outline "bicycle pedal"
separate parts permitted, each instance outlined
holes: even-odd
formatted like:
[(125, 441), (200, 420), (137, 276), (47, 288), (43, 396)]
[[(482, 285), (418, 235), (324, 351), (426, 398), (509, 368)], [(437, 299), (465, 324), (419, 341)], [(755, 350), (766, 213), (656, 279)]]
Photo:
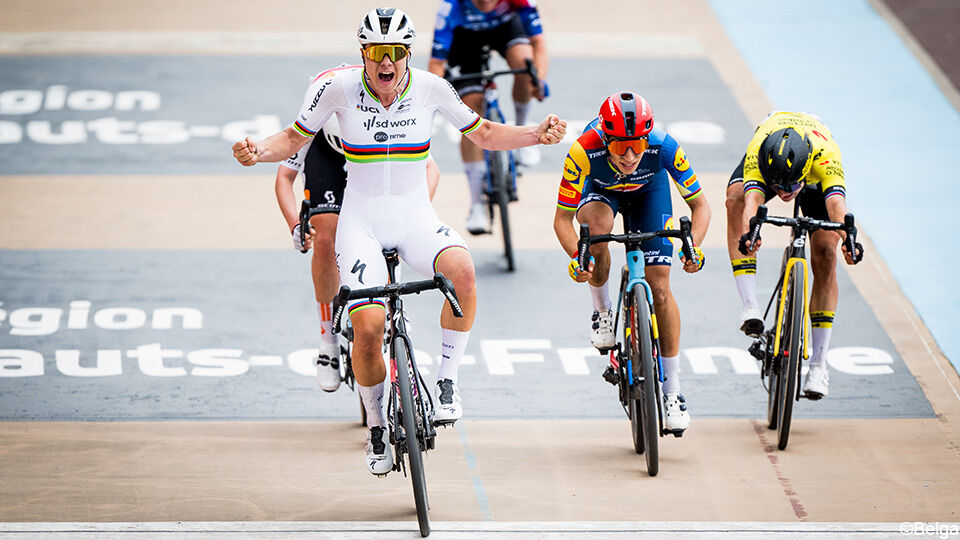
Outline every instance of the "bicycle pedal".
[(436, 427), (443, 427), (445, 428), (454, 426), (456, 422), (456, 420), (434, 420), (432, 424)]
[(612, 366), (608, 366), (603, 373), (602, 376), (604, 380), (612, 385), (617, 386), (619, 383), (619, 376)]
[(435, 437), (430, 437), (426, 439), (426, 449), (431, 450), (435, 449)]

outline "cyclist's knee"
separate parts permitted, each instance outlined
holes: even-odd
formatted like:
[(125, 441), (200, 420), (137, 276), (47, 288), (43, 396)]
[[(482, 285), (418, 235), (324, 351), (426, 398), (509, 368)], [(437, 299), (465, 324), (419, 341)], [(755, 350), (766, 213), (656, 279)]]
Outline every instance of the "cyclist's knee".
[(815, 276), (828, 276), (834, 273), (838, 260), (836, 250), (836, 246), (829, 246), (813, 244), (811, 252), (811, 267)]
[(655, 265), (653, 266), (647, 266), (645, 270), (646, 279), (651, 288), (652, 294), (656, 305), (660, 305), (671, 297), (670, 283), (669, 279), (671, 266), (661, 265)]
[(350, 316), (353, 328), (354, 336), (354, 342), (361, 345), (376, 345), (382, 338), (385, 321), (385, 311), (379, 307), (370, 307), (357, 312)]
[(479, 114), (483, 114), (484, 103), (483, 100), (483, 94), (479, 92), (472, 92), (465, 95), (461, 96), (462, 101), (469, 107)]
[(726, 197), (725, 204), (728, 220), (735, 218), (739, 219), (742, 214), (744, 206), (744, 198), (742, 188), (742, 184), (738, 182), (729, 186), (726, 191)]
[(466, 249), (452, 249), (442, 253), (437, 262), (437, 270), (454, 283), (458, 295), (463, 296), (474, 296), (476, 293), (476, 279), (475, 270), (472, 258)]

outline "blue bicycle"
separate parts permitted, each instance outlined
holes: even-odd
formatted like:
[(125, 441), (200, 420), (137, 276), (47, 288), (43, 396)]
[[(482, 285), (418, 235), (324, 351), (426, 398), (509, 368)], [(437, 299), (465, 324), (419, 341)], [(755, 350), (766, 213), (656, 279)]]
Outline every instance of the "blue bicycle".
[(655, 477), (659, 470), (658, 437), (671, 433), (679, 438), (683, 433), (664, 431), (661, 389), (663, 379), (656, 316), (654, 310), (652, 289), (645, 279), (645, 258), (640, 245), (655, 238), (677, 238), (681, 240), (683, 252), (686, 257), (696, 260), (692, 250), (691, 224), (688, 217), (680, 217), (680, 230), (668, 229), (651, 232), (630, 232), (621, 235), (607, 234), (591, 236), (588, 225), (581, 225), (578, 246), (578, 261), (582, 268), (588, 268), (590, 245), (607, 242), (624, 243), (626, 250), (626, 264), (622, 271), (615, 325), (615, 332), (619, 325), (620, 313), (624, 314), (622, 339), (610, 351), (610, 364), (603, 374), (604, 379), (618, 388), (619, 399), (631, 423), (632, 437), (636, 453), (645, 455), (648, 474)]
[[(486, 196), (489, 215), (492, 223), (494, 215), (494, 207), (498, 209), (504, 243), (504, 253), (507, 263), (507, 270), (511, 272), (516, 270), (509, 223), (508, 204), (517, 200), (516, 184), (517, 164), (512, 153), (508, 151), (484, 151), (488, 173), (484, 192)], [(473, 74), (466, 74), (446, 78), (451, 82), (467, 80), (476, 81), (484, 87), (484, 118), (494, 122), (504, 123), (504, 117), (499, 105), (499, 91), (494, 81), (497, 76), (526, 74), (531, 77), (535, 86), (540, 85), (536, 70), (531, 60), (527, 59), (525, 68), (512, 70), (490, 71), (489, 67), (490, 51), (489, 46), (484, 46), (481, 53), (481, 72)]]

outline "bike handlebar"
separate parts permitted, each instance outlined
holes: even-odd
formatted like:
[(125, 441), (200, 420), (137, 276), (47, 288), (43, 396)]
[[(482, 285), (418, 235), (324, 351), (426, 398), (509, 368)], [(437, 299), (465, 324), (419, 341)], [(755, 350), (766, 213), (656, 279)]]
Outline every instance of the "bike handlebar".
[(311, 210), (310, 201), (307, 199), (302, 200), (299, 215), (299, 220), (300, 230), (299, 234), (300, 238), (301, 248), (300, 252), (305, 254), (309, 249), (306, 245), (306, 232), (310, 226), (309, 221)]
[(681, 240), (683, 253), (686, 258), (696, 261), (697, 257), (693, 250), (694, 243), (691, 234), (691, 223), (688, 217), (684, 216), (679, 219), (680, 229), (667, 229), (651, 232), (631, 232), (619, 235), (607, 234), (590, 236), (588, 224), (580, 225), (580, 238), (578, 242), (577, 260), (581, 268), (587, 269), (589, 260), (589, 248), (590, 244), (612, 241), (627, 244), (640, 244), (655, 238), (677, 238)]
[(749, 242), (753, 246), (759, 237), (760, 229), (764, 223), (780, 226), (795, 228), (809, 232), (813, 232), (817, 230), (827, 230), (842, 231), (846, 232), (845, 244), (855, 264), (861, 261), (863, 256), (863, 246), (856, 241), (857, 229), (855, 225), (855, 219), (853, 213), (846, 213), (843, 223), (815, 219), (804, 216), (789, 218), (778, 216), (769, 216), (767, 207), (762, 205), (757, 208), (757, 214), (750, 219)]
[(531, 59), (525, 59), (525, 67), (520, 69), (511, 69), (498, 71), (484, 70), (478, 73), (464, 74), (446, 79), (451, 83), (469, 80), (478, 80), (482, 86), (497, 77), (511, 74), (516, 75), (523, 74), (527, 74), (531, 77), (533, 85), (539, 89), (540, 83), (537, 71)]
[(464, 316), (453, 283), (441, 273), (437, 272), (432, 279), (401, 283), (391, 283), (384, 286), (352, 290), (347, 285), (342, 286), (333, 301), (334, 312), (332, 321), (334, 334), (340, 332), (342, 315), (346, 305), (350, 300), (361, 299), (369, 299), (387, 297), (396, 297), (409, 294), (418, 294), (423, 291), (435, 289), (439, 289), (451, 306), (454, 316), (459, 318)]

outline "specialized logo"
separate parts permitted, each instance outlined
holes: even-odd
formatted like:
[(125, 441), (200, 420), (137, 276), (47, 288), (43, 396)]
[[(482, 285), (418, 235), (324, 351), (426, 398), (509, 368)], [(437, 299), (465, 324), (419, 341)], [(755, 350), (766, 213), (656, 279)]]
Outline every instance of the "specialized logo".
[(363, 263), (358, 259), (353, 267), (351, 271), (352, 274), (358, 274), (358, 281), (362, 284), (364, 284), (363, 278), (362, 278), (366, 265), (367, 264)]
[(686, 171), (689, 167), (689, 163), (686, 158), (685, 153), (681, 148), (678, 148), (674, 160), (674, 166), (677, 170), (681, 172)]
[(379, 120), (375, 117), (373, 117), (364, 122), (364, 128), (368, 131), (374, 128), (398, 128), (414, 126), (416, 125), (416, 118), (412, 118), (400, 120)]
[(448, 237), (450, 236), (450, 228), (446, 226), (442, 226), (435, 232), (438, 234), (443, 234)]
[(377, 142), (386, 142), (389, 138), (389, 136), (384, 132), (381, 131), (374, 134), (374, 140)]

